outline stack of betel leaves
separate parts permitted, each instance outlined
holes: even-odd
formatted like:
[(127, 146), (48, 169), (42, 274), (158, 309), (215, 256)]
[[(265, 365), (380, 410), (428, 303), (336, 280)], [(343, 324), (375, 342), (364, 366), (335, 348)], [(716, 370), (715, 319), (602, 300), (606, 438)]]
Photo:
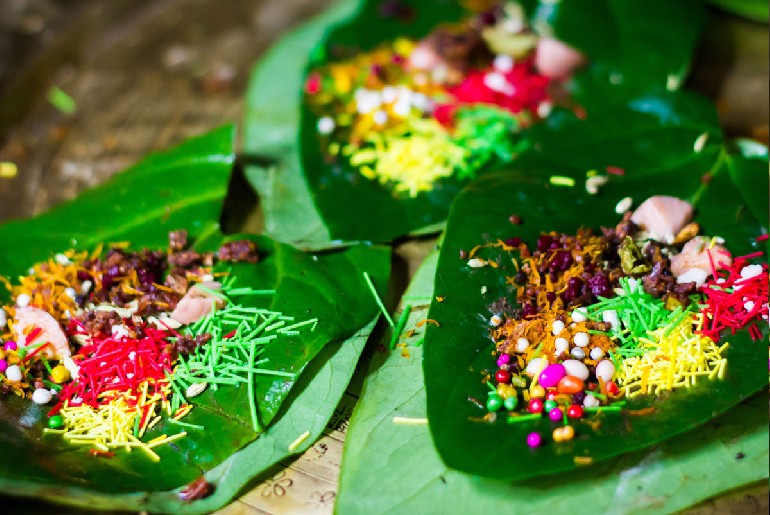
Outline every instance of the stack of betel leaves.
[(3, 470), (0, 481), (5, 492), (91, 507), (144, 509), (167, 512), (211, 510), (229, 501), (249, 479), (289, 455), (305, 450), (320, 435), (347, 385), (379, 312), (369, 289), (385, 290), (389, 278), (390, 254), (386, 247), (354, 245), (342, 250), (309, 255), (263, 236), (224, 235), (218, 224), (233, 165), (233, 127), (224, 127), (167, 152), (152, 156), (103, 185), (34, 219), (5, 223), (0, 230), (9, 251), (0, 256), (4, 277), (3, 312), (2, 403)]
[[(768, 159), (766, 147), (747, 140), (726, 141), (712, 102), (682, 88), (708, 12), (702, 1), (490, 2), (344, 0), (282, 40), (256, 67), (249, 87), (244, 142), (252, 162), (245, 170), (264, 211), (264, 235), (224, 234), (219, 223), (233, 163), (233, 128), (222, 128), (147, 159), (94, 190), (37, 218), (0, 225), (6, 251), (0, 252), (3, 356), (0, 434), (5, 440), (2, 491), (93, 507), (200, 513), (220, 507), (284, 457), (302, 452), (319, 436), (346, 387), (381, 311), (387, 324), (348, 430), (336, 506), (337, 512), (456, 512), (560, 506), (573, 512), (671, 512), (768, 476), (767, 422), (765, 361), (768, 332)], [(425, 260), (392, 318), (381, 301), (391, 281), (389, 243), (442, 230), (440, 250)]]

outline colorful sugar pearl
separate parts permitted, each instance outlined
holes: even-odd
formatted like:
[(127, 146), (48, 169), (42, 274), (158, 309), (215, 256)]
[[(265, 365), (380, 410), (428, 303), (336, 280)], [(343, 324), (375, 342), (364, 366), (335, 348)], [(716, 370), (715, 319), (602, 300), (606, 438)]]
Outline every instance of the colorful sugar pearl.
[(534, 398), (529, 401), (527, 408), (529, 412), (535, 414), (543, 412), (544, 406), (542, 399)]
[(20, 367), (17, 365), (10, 365), (5, 372), (6, 377), (9, 381), (16, 382), (21, 381), (23, 377)]
[(63, 427), (64, 425), (64, 421), (62, 416), (60, 415), (55, 415), (51, 417), (50, 417), (48, 421), (48, 427), (52, 429), (59, 429)]
[(535, 448), (540, 446), (543, 441), (542, 437), (538, 432), (533, 432), (527, 435), (526, 441), (527, 445), (531, 448)]
[(563, 412), (561, 408), (557, 407), (555, 407), (548, 411), (548, 415), (550, 419), (551, 420), (555, 422), (562, 420), (563, 416)]
[(572, 376), (580, 378), (584, 381), (588, 379), (589, 375), (589, 371), (586, 365), (580, 361), (576, 359), (567, 359), (562, 364), (566, 370), (568, 376)]
[(618, 385), (615, 382), (611, 381), (605, 384), (605, 390), (608, 395), (614, 396), (617, 396), (620, 392)]
[(538, 385), (530, 389), (530, 397), (533, 398), (541, 399), (545, 397), (546, 393), (545, 389), (542, 386)]
[(582, 418), (584, 414), (584, 410), (582, 406), (575, 404), (568, 407), (567, 412), (567, 417), (574, 419), (578, 419)]
[(567, 425), (562, 427), (556, 428), (553, 432), (553, 437), (554, 441), (558, 443), (568, 441), (573, 439), (575, 432), (572, 426)]
[(58, 365), (52, 369), (50, 375), (51, 379), (54, 383), (61, 384), (69, 380), (71, 376), (70, 371), (63, 365)]
[(516, 391), (514, 387), (509, 384), (499, 384), (496, 389), (497, 394), (503, 399), (507, 399), (509, 397), (516, 395)]
[(486, 405), (487, 409), (491, 412), (495, 412), (499, 410), (503, 407), (503, 399), (499, 395), (495, 394), (489, 394)]
[(3, 348), (6, 352), (11, 351), (16, 351), (18, 348), (18, 344), (14, 341), (10, 340), (5, 343)]
[(502, 383), (504, 384), (509, 383), (511, 379), (511, 374), (507, 371), (502, 369), (497, 371), (495, 375), (495, 379), (498, 383)]

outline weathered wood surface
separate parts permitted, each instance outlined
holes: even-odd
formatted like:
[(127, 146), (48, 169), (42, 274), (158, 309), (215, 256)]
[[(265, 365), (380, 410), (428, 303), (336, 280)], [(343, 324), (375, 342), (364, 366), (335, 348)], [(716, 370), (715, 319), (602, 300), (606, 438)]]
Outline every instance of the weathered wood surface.
[[(250, 68), (263, 52), (288, 29), (322, 9), (331, 0), (113, 0), (107, 3), (94, 0), (0, 0), (0, 161), (11, 161), (19, 167), (15, 178), (0, 178), (0, 221), (37, 214), (112, 176), (150, 151), (168, 147), (192, 135), (202, 133), (224, 123), (241, 121), (244, 105), (244, 93)], [(717, 100), (725, 126), (732, 134), (750, 136), (766, 141), (768, 136), (768, 49), (767, 28), (723, 15), (707, 34), (691, 83)], [(344, 398), (337, 413), (336, 428), (277, 476), (259, 484), (221, 512), (228, 515), (263, 513), (331, 513), (344, 437), (344, 421), (356, 400), (354, 392)], [(698, 506), (687, 514), (736, 513), (768, 513), (767, 483)], [(400, 245), (395, 269), (403, 286), (432, 246), (432, 239)], [(75, 98), (78, 111), (69, 115), (60, 112), (45, 99), (50, 86), (57, 86)], [(1, 499), (7, 512), (50, 513), (52, 508), (22, 500)]]

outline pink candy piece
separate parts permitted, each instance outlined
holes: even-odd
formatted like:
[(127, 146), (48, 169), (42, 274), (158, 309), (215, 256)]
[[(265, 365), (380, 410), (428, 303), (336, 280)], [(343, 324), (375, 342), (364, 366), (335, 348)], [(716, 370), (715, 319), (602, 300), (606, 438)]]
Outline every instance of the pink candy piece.
[(540, 374), (538, 381), (541, 386), (545, 388), (552, 388), (556, 387), (561, 379), (567, 375), (565, 367), (561, 364), (550, 364)]
[(527, 445), (532, 448), (539, 447), (542, 443), (542, 437), (538, 432), (533, 432), (528, 435), (526, 441)]
[(497, 359), (497, 363), (498, 367), (502, 367), (504, 365), (509, 364), (510, 360), (510, 355), (506, 354), (501, 354)]
[[(193, 285), (179, 302), (174, 310), (171, 314), (171, 318), (184, 325), (190, 324), (194, 323), (208, 315), (211, 311), (222, 306), (224, 301), (210, 293)], [(205, 282), (200, 285), (209, 290), (217, 291), (221, 288), (221, 284), (216, 282)]]

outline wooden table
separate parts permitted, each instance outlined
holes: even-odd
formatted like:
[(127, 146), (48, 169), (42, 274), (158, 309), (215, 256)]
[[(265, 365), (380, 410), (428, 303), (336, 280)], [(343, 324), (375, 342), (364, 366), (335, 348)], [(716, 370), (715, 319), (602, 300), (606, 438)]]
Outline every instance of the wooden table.
[[(329, 4), (330, 0), (114, 0), (107, 2), (83, 0), (0, 2), (0, 160), (17, 164), (17, 177), (0, 179), (0, 221), (37, 214), (112, 176), (152, 150), (167, 148), (188, 137), (229, 122), (240, 122), (244, 111), (244, 94), (251, 66), (280, 35)], [(728, 132), (768, 140), (768, 28), (723, 15), (707, 37), (692, 80), (693, 85), (717, 99)], [(327, 435), (286, 468), (221, 511), (225, 515), (261, 513), (330, 513), (333, 506), (346, 420), (356, 401), (355, 388), (342, 400)], [(767, 483), (696, 507), (691, 513), (768, 513)], [(430, 239), (400, 245), (395, 271), (404, 287), (417, 265), (434, 244)], [(74, 99), (78, 108), (71, 115), (59, 111), (46, 99), (51, 86), (59, 87)], [(50, 508), (23, 500), (2, 499), (6, 511), (50, 513)]]

